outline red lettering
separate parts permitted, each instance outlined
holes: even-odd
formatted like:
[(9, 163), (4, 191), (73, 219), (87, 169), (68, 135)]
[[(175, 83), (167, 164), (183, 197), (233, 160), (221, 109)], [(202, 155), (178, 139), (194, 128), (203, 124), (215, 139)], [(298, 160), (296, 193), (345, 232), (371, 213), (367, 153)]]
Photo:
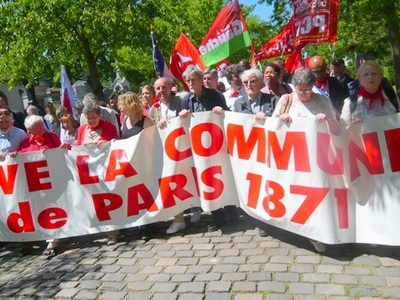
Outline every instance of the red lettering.
[(190, 192), (184, 189), (188, 181), (185, 175), (181, 174), (174, 175), (167, 177), (161, 178), (159, 181), (161, 197), (163, 202), (164, 208), (168, 208), (176, 205), (175, 198), (176, 197), (182, 201), (193, 196)]
[[(116, 149), (118, 150), (111, 150), (109, 158), (109, 163), (106, 172), (104, 181), (106, 182), (113, 181), (115, 180), (116, 176), (122, 175), (126, 178), (128, 178), (137, 174), (137, 172), (129, 162), (125, 150), (121, 149)], [(118, 164), (119, 168), (117, 166)]]
[[(206, 157), (211, 156), (217, 153), (221, 150), (224, 140), (224, 134), (222, 130), (218, 125), (211, 123), (203, 123), (197, 125), (192, 128), (191, 134), (192, 148), (195, 153), (200, 156)], [(203, 137), (202, 139), (204, 133), (208, 133), (210, 140), (209, 146), (203, 145)]]
[(168, 157), (172, 160), (175, 161), (180, 161), (192, 156), (192, 152), (190, 147), (183, 151), (179, 151), (177, 148), (176, 140), (181, 136), (186, 134), (185, 129), (181, 127), (172, 131), (167, 137), (165, 141), (165, 152)]
[(383, 174), (384, 170), (378, 136), (376, 132), (370, 132), (372, 133), (363, 134), (362, 137), (365, 149), (365, 151), (359, 147), (352, 141), (350, 142), (349, 149), (349, 155), (350, 173), (351, 181), (353, 181), (360, 176), (360, 171), (358, 167), (357, 161), (361, 161), (370, 174)]
[(262, 182), (262, 176), (260, 175), (255, 174), (251, 173), (248, 173), (246, 179), (249, 180), (249, 188), (247, 198), (248, 198), (247, 203), (248, 206), (254, 209), (258, 208), (257, 207), (258, 199), (260, 195), (261, 186)]
[(40, 160), (42, 161), (26, 162), (24, 165), (28, 185), (28, 189), (30, 193), (31, 192), (43, 190), (47, 190), (52, 188), (51, 182), (47, 182), (41, 183), (41, 179), (49, 178), (50, 174), (48, 170), (40, 172), (38, 169), (47, 167), (48, 165), (46, 160)]
[(22, 202), (18, 203), (18, 205), (20, 212), (14, 212), (9, 215), (7, 219), (7, 225), (10, 230), (16, 233), (29, 232), (33, 232), (35, 229), (32, 215), (29, 202), (27, 200), (26, 202)]
[(348, 229), (349, 227), (348, 208), (347, 189), (335, 189), (334, 191), (334, 195), (336, 198), (337, 202), (338, 214), (338, 218), (339, 228), (342, 229)]
[[(133, 216), (138, 215), (140, 210), (144, 209), (150, 212), (154, 212), (159, 210), (151, 193), (148, 189), (144, 184), (139, 184), (128, 189), (128, 199), (127, 216)], [(143, 201), (143, 203), (139, 203), (139, 195)]]
[(331, 162), (332, 159), (329, 158), (333, 156), (333, 153), (330, 153), (331, 138), (330, 134), (317, 132), (317, 152), (316, 150), (317, 157), (317, 164), (321, 170), (329, 174), (333, 175), (344, 174), (343, 161), (343, 153), (342, 149), (335, 148), (336, 156), (333, 158), (333, 162)]
[(96, 175), (91, 176), (89, 173), (89, 160), (90, 156), (88, 155), (79, 155), (81, 156), (77, 156), (77, 168), (80, 181), (81, 185), (90, 184), (99, 183), (99, 177)]
[[(283, 203), (281, 202), (285, 194), (285, 192), (282, 186), (278, 183), (273, 181), (268, 180), (266, 181), (265, 190), (267, 194), (267, 195), (263, 200), (262, 204), (264, 209), (269, 215), (270, 216), (276, 218), (282, 217), (286, 214), (286, 209)], [(271, 204), (273, 204), (273, 207), (271, 207)]]
[(306, 196), (303, 202), (298, 209), (291, 219), (292, 222), (300, 224), (305, 224), (308, 219), (323, 200), (329, 192), (329, 188), (324, 188), (310, 187), (291, 185), (290, 188), (290, 192), (293, 194), (302, 195)]
[(92, 199), (93, 201), (94, 207), (97, 217), (100, 222), (105, 221), (111, 220), (111, 217), (109, 212), (117, 209), (121, 207), (123, 203), (123, 201), (121, 197), (117, 194), (109, 193), (103, 193), (101, 194), (96, 194), (92, 195)]
[[(7, 171), (4, 170), (3, 166), (0, 166), (0, 186), (2, 189), (4, 194), (6, 195), (10, 195), (14, 193), (14, 191), (16, 176), (18, 168), (18, 164), (15, 164), (11, 165), (7, 165)], [(8, 179), (6, 174), (6, 173), (8, 174)]]
[(268, 132), (269, 149), (267, 159), (267, 164), (269, 168), (271, 165), (271, 154), (273, 154), (275, 162), (277, 169), (287, 170), (289, 163), (290, 155), (293, 149), (294, 157), (295, 171), (310, 172), (310, 163), (308, 153), (308, 147), (305, 132), (287, 132), (285, 138), (283, 148), (281, 149), (276, 133), (272, 131)]
[(397, 129), (393, 129), (384, 131), (387, 146), (388, 154), (390, 162), (392, 172), (396, 172), (400, 171), (400, 161), (399, 157), (400, 149), (400, 138), (399, 140), (400, 132), (400, 128), (395, 128)]
[(201, 174), (201, 181), (206, 185), (213, 189), (213, 191), (211, 192), (203, 191), (203, 198), (206, 200), (213, 200), (218, 199), (221, 195), (224, 189), (224, 182), (221, 180), (215, 177), (215, 175), (219, 174), (220, 176), (222, 173), (222, 167), (220, 166), (215, 166), (205, 169)]
[(264, 128), (252, 127), (249, 135), (247, 141), (244, 135), (243, 125), (228, 124), (227, 129), (227, 138), (228, 152), (232, 157), (234, 154), (234, 148), (235, 142), (237, 146), (238, 158), (248, 160), (253, 152), (256, 144), (258, 145), (257, 150), (257, 156), (256, 160), (261, 163), (265, 163), (266, 159), (266, 138)]
[(51, 207), (42, 211), (38, 216), (38, 222), (40, 226), (46, 229), (55, 229), (60, 228), (66, 224), (67, 222), (67, 216), (68, 218), (66, 211), (59, 207)]

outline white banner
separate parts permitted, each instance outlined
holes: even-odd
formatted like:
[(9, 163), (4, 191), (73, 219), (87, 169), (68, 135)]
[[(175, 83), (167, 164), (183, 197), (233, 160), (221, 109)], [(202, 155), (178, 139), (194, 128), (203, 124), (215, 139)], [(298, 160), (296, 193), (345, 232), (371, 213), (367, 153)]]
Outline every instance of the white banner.
[(330, 136), (325, 123), (308, 120), (295, 120), (289, 127), (278, 119), (270, 118), (262, 125), (254, 121), (254, 116), (228, 112), (222, 117), (209, 112), (195, 114), (187, 119), (174, 118), (162, 131), (154, 126), (131, 138), (101, 145), (75, 147), (71, 150), (58, 149), (19, 155), (15, 158), (7, 157), (5, 161), (0, 161), (0, 192), (3, 208), (0, 212), (0, 240), (5, 241), (27, 241), (69, 237), (132, 227), (165, 220), (188, 208), (197, 206), (209, 211), (231, 204), (239, 206), (252, 216), (272, 225), (328, 244), (349, 243), (365, 243), (400, 245), (400, 236), (396, 220), (400, 211), (400, 193), (397, 188), (400, 184), (400, 143), (398, 138), (400, 131), (400, 119), (398, 115), (375, 118), (353, 126), (348, 136)]

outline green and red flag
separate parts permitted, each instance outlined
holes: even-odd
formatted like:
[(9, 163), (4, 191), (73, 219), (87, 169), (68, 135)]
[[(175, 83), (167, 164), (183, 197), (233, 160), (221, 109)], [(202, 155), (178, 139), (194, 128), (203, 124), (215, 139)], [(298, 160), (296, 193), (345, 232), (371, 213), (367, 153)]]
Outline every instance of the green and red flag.
[(238, 0), (235, 0), (224, 7), (218, 14), (208, 33), (199, 47), (199, 51), (202, 59), (205, 66), (209, 66), (215, 64), (236, 52), (251, 45), (251, 40)]

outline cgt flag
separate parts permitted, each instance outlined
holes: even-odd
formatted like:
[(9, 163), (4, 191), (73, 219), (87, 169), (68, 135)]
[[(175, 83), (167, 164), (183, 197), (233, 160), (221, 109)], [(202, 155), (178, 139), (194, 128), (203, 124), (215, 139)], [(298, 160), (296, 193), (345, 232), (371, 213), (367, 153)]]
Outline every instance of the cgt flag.
[(66, 107), (71, 115), (76, 119), (79, 119), (78, 115), (74, 107), (73, 106), (78, 100), (77, 96), (72, 87), (66, 71), (66, 69), (64, 65), (62, 65), (61, 72), (61, 100), (62, 106)]
[(184, 85), (185, 89), (189, 89), (186, 84), (182, 77), (183, 72), (185, 71), (188, 66), (193, 65), (202, 71), (205, 69), (198, 50), (185, 35), (183, 32), (178, 39), (171, 55), (170, 62), (171, 73), (172, 73), (174, 77), (178, 80)]
[(251, 41), (250, 37), (238, 0), (235, 0), (226, 6), (220, 11), (210, 29), (199, 48), (200, 53), (205, 66), (209, 66), (229, 57), (232, 54), (251, 45)]
[(157, 78), (161, 77), (165, 77), (171, 80), (171, 82), (174, 78), (165, 62), (165, 61), (157, 45), (156, 39), (155, 38), (153, 32), (151, 32), (152, 51), (155, 74)]

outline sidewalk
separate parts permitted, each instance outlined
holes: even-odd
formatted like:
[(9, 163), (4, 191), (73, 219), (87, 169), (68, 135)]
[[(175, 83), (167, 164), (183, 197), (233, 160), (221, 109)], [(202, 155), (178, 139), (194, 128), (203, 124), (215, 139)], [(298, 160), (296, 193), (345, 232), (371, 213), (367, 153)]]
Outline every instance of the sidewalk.
[(41, 255), (46, 243), (37, 241), (33, 254), (25, 257), (19, 257), (20, 244), (16, 243), (0, 243), (0, 299), (124, 299), (147, 300), (208, 300), (317, 299), (363, 299), (400, 299), (400, 254), (399, 247), (360, 245), (328, 245), (325, 254), (318, 254), (307, 239), (272, 227), (269, 237), (259, 237), (258, 230), (253, 227), (248, 216), (242, 214), (238, 228), (232, 233), (206, 232), (206, 227), (211, 219), (211, 215), (204, 215), (198, 224), (193, 225), (186, 219), (187, 228), (180, 233), (168, 236), (164, 233), (170, 223), (158, 223), (155, 229), (143, 239), (143, 231), (136, 228), (124, 230), (117, 244), (108, 246), (103, 243), (104, 234), (60, 240), (60, 254), (48, 260)]

